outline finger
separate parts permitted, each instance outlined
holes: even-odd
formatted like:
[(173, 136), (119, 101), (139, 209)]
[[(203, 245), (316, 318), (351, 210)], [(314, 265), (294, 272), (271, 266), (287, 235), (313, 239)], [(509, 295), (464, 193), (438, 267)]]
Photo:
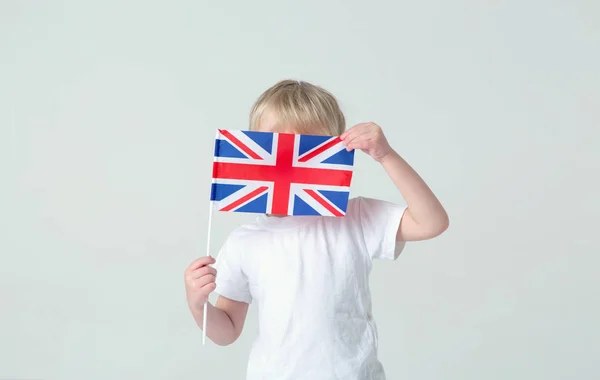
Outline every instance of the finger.
[(200, 268), (199, 268), (191, 272), (188, 277), (193, 280), (208, 275), (215, 275), (216, 277), (217, 271), (215, 268), (209, 266), (205, 266)]
[(364, 135), (359, 136), (351, 141), (348, 146), (349, 149), (368, 149), (373, 147), (373, 144), (374, 138), (368, 134), (364, 134)]
[(364, 133), (356, 136), (346, 142), (346, 144), (347, 150), (358, 149), (364, 149), (369, 143), (372, 139), (369, 133), (367, 132)]
[(365, 132), (359, 133), (358, 133), (347, 137), (346, 140), (343, 140), (344, 145), (349, 149), (347, 150), (351, 150), (351, 146), (355, 143), (359, 141), (361, 141), (368, 137), (368, 131)]
[(215, 283), (216, 277), (213, 275), (206, 275), (194, 281), (194, 286), (198, 288), (201, 288), (211, 283)]
[(368, 123), (359, 123), (348, 129), (343, 133), (339, 136), (343, 141), (357, 133), (360, 133), (361, 131)]
[(359, 143), (352, 144), (346, 149), (351, 150), (366, 150), (371, 148), (371, 146), (366, 142), (363, 142)]
[(214, 264), (217, 261), (211, 256), (204, 256), (206, 257), (202, 257), (195, 260), (188, 266), (187, 271), (192, 271), (203, 266)]
[(349, 138), (357, 133), (360, 133), (360, 131), (362, 127), (364, 124), (358, 124), (348, 129), (341, 134), (340, 137), (343, 140), (345, 140)]
[(203, 292), (208, 293), (209, 293), (213, 292), (216, 288), (216, 283), (214, 282), (210, 282), (201, 288)]

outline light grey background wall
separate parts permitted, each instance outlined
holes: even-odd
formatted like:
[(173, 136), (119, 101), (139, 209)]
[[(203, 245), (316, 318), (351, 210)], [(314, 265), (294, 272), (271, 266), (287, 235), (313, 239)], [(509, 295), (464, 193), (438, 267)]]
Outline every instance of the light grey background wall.
[[(241, 379), (257, 322), (253, 308), (241, 341), (229, 347), (201, 346), (201, 333), (188, 313), (184, 298), (183, 269), (204, 252), (212, 141), (215, 128), (246, 128), (248, 108), (263, 90), (282, 78), (304, 79), (323, 86), (338, 96), (350, 124), (373, 120), (381, 125), (396, 149), (419, 171), (443, 201), (451, 217), (451, 227), (439, 240), (410, 244), (396, 263), (377, 263), (372, 276), (372, 291), (381, 340), (380, 355), (390, 379), (597, 379), (600, 335), (599, 230), (600, 114), (600, 4), (594, 1), (330, 1), (326, 2), (106, 1), (5, 1), (0, 2), (0, 298), (0, 379)], [(352, 193), (403, 202), (381, 168), (360, 153)], [(229, 231), (247, 217), (220, 213), (214, 218), (213, 251), (217, 250)]]

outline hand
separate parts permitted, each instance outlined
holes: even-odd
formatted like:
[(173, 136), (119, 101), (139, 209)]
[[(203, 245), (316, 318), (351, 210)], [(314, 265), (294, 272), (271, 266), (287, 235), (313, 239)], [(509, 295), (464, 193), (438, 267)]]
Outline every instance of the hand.
[(216, 285), (215, 281), (216, 277), (216, 269), (208, 265), (215, 264), (215, 259), (210, 256), (206, 256), (193, 261), (184, 272), (187, 302), (191, 310), (200, 310), (208, 300), (209, 294), (216, 289)]
[(354, 149), (359, 149), (366, 153), (378, 162), (382, 162), (393, 151), (381, 129), (377, 124), (371, 122), (358, 124), (344, 132), (340, 137), (346, 146), (347, 151)]

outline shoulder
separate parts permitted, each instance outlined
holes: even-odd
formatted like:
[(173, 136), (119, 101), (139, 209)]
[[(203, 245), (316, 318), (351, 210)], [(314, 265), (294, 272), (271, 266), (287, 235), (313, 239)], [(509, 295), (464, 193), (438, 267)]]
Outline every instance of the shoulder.
[(360, 196), (357, 196), (349, 198), (348, 202), (344, 217), (340, 218), (331, 218), (336, 220), (334, 221), (343, 225), (350, 226), (360, 224), (362, 210), (365, 204), (371, 201), (371, 198)]
[(406, 204), (397, 204), (389, 201), (373, 198), (361, 196), (350, 198), (346, 212), (346, 216), (349, 221), (356, 223), (366, 224), (374, 226), (379, 222), (386, 223), (390, 218), (394, 220), (398, 217), (401, 217), (406, 209)]
[(259, 229), (258, 225), (253, 224), (243, 224), (232, 229), (229, 233), (226, 239), (225, 244), (244, 244), (248, 242), (254, 238)]
[(365, 197), (357, 197), (348, 203), (348, 210), (347, 214), (351, 223), (359, 228), (363, 237), (365, 247), (372, 259), (378, 258), (395, 259), (403, 249), (404, 245), (398, 242), (397, 235), (404, 213), (407, 208), (405, 204), (397, 204), (383, 200)]
[(244, 224), (233, 228), (228, 234), (218, 250), (215, 266), (222, 272), (227, 267), (240, 267), (244, 261), (243, 259), (247, 254), (248, 249), (256, 246), (255, 234), (252, 233), (252, 226)]
[(362, 196), (354, 196), (356, 197), (351, 197), (348, 201), (348, 205), (347, 207), (346, 214), (355, 214), (359, 212), (360, 212), (360, 208), (361, 204), (368, 198), (366, 198)]
[(362, 211), (366, 208), (376, 208), (399, 207), (404, 207), (391, 202), (374, 198), (367, 197), (361, 196), (357, 196), (349, 199), (347, 208), (346, 213), (347, 216), (359, 216)]
[(392, 202), (380, 199), (362, 196), (357, 196), (349, 199), (348, 204), (348, 210), (353, 209), (350, 211), (356, 211), (363, 207), (375, 206), (382, 207), (405, 207), (405, 205)]
[(256, 245), (259, 240), (265, 237), (270, 232), (260, 224), (257, 219), (252, 222), (246, 223), (233, 228), (226, 237), (224, 244), (224, 248), (234, 248), (237, 250), (246, 250)]

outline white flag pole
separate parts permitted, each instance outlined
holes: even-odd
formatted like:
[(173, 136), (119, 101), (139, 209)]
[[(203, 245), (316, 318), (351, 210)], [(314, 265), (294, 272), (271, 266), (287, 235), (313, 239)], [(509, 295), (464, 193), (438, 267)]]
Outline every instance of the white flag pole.
[[(210, 242), (211, 232), (212, 220), (213, 206), (212, 201), (209, 201), (208, 225), (207, 239), (206, 250), (206, 256), (210, 256)], [(207, 315), (208, 303), (208, 298), (204, 305), (203, 318), (203, 327), (202, 329), (203, 333), (202, 340), (202, 344), (205, 345), (206, 337)]]
[[(210, 246), (211, 232), (213, 211), (212, 192), (212, 185), (211, 188), (209, 198), (209, 202), (208, 225), (207, 231), (206, 252), (206, 256), (210, 256)], [(208, 298), (204, 305), (203, 312), (203, 325), (202, 329), (203, 333), (202, 338), (202, 343), (204, 347), (206, 339), (207, 320)], [(215, 135), (215, 144), (220, 134), (220, 130), (218, 128)]]

